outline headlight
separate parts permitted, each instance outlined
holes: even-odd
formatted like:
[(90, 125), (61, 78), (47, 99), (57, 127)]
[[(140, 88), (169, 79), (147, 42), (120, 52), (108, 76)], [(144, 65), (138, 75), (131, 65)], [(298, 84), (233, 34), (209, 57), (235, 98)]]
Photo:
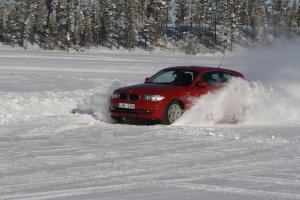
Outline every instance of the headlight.
[(155, 102), (163, 100), (165, 97), (160, 95), (148, 94), (147, 93), (144, 97), (144, 100), (151, 101), (155, 101)]
[(114, 92), (111, 97), (113, 99), (119, 99), (120, 97), (120, 93), (116, 92)]

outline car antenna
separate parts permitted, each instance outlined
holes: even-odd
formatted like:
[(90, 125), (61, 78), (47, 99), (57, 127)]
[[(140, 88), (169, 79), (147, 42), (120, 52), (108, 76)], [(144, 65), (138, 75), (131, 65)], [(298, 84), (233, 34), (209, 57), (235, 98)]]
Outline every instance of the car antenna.
[(225, 51), (226, 50), (222, 51), (223, 55), (220, 63), (218, 67), (219, 68), (221, 68), (222, 65), (225, 57)]

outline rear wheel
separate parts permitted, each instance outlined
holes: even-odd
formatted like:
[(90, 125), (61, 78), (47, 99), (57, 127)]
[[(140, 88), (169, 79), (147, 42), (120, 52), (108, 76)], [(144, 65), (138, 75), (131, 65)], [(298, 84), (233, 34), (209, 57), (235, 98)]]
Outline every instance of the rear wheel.
[(168, 125), (173, 123), (179, 119), (182, 115), (183, 113), (183, 109), (181, 103), (177, 101), (172, 101), (167, 108), (165, 112), (163, 121), (162, 122), (163, 124)]

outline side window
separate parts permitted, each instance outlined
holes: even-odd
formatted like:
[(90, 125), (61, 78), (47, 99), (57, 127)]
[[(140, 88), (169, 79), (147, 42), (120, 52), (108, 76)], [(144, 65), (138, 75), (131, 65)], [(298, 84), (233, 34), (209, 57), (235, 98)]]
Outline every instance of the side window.
[(207, 82), (209, 85), (214, 86), (215, 86), (220, 83), (220, 72), (210, 72), (203, 74), (201, 78), (201, 81)]
[(220, 78), (222, 83), (225, 83), (231, 80), (232, 76), (231, 74), (224, 72), (219, 73), (221, 74), (221, 78)]
[(231, 80), (233, 78), (238, 76), (225, 72), (222, 72), (221, 75), (221, 82), (227, 82)]
[(174, 81), (175, 79), (174, 75), (173, 75), (175, 71), (168, 71), (164, 73), (163, 73), (159, 76), (153, 79), (152, 81), (156, 83), (168, 83)]
[(232, 77), (232, 75), (227, 73), (223, 73), (223, 79), (224, 77), (225, 81), (229, 81)]

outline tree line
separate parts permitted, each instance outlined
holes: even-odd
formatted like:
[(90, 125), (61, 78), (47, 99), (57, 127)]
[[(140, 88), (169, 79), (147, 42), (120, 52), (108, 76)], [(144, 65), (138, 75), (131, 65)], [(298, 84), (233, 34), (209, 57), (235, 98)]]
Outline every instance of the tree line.
[(251, 42), (265, 43), (270, 42), (270, 38), (286, 37), (291, 38), (299, 37), (300, 31), (300, 0), (275, 0), (271, 1), (259, 0), (13, 0), (0, 0), (0, 42), (11, 45), (18, 45), (26, 48), (30, 44), (39, 46), (46, 49), (81, 49), (102, 46), (113, 48), (118, 48), (122, 47), (131, 50), (137, 47), (150, 50), (157, 47), (168, 48), (179, 48), (191, 54), (207, 50), (213, 51), (217, 50), (232, 49), (234, 42), (245, 46)]

